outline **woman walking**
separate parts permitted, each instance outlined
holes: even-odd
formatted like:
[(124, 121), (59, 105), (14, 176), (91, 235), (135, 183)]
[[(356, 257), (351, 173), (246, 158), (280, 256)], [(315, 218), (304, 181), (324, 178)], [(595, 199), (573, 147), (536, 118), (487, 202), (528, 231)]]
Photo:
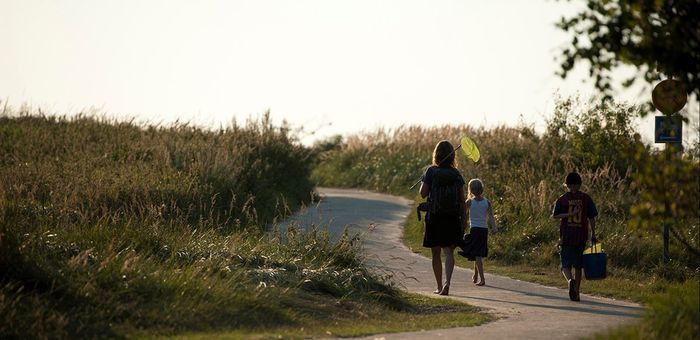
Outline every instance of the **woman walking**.
[[(425, 228), (423, 246), (431, 248), (432, 256), (432, 265), (437, 285), (434, 294), (449, 295), (449, 291), (452, 273), (454, 268), (454, 249), (460, 242), (466, 226), (466, 215), (464, 188), (464, 179), (456, 167), (454, 147), (447, 141), (443, 140), (436, 144), (432, 157), (432, 164), (425, 172), (421, 179), (420, 194), (422, 198), (428, 198), (428, 210), (425, 220)], [(445, 252), (445, 283), (442, 282), (442, 265), (441, 252)]]

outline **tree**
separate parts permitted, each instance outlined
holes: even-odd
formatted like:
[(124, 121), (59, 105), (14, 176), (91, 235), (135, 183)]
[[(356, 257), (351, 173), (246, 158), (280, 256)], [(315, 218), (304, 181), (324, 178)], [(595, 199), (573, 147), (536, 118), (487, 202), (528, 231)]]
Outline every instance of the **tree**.
[[(623, 82), (623, 86), (628, 87), (642, 78), (647, 84), (663, 78), (672, 78), (683, 83), (686, 91), (700, 97), (700, 26), (697, 21), (697, 16), (700, 11), (700, 0), (586, 0), (586, 8), (572, 17), (562, 19), (557, 27), (572, 34), (571, 44), (562, 51), (560, 76), (566, 77), (576, 64), (582, 61), (590, 62), (590, 74), (595, 80), (595, 86), (608, 99), (612, 97), (611, 73), (623, 65), (633, 66), (637, 71), (635, 75)], [(631, 182), (638, 192), (636, 199), (630, 210), (631, 216), (628, 225), (637, 230), (655, 231), (662, 225), (668, 226), (672, 238), (699, 260), (698, 232), (700, 216), (697, 206), (700, 199), (700, 163), (697, 158), (683, 156), (675, 147), (668, 147), (662, 153), (652, 150), (637, 138), (629, 158), (634, 160), (630, 169)]]
[(631, 173), (633, 185), (637, 191), (637, 199), (630, 210), (631, 217), (628, 224), (632, 229), (643, 231), (651, 231), (658, 230), (660, 226), (666, 225), (669, 229), (671, 238), (677, 242), (691, 254), (695, 255), (696, 261), (700, 261), (699, 231), (700, 227), (700, 212), (697, 207), (700, 200), (700, 162), (695, 159), (682, 157), (675, 148), (667, 148), (661, 152), (653, 152), (636, 137), (633, 149), (637, 160), (635, 168)]
[(616, 102), (612, 100), (600, 102), (596, 100), (584, 101), (577, 97), (556, 98), (553, 116), (546, 121), (546, 130), (543, 138), (560, 147), (565, 147), (569, 156), (579, 165), (588, 168), (599, 168), (611, 163), (619, 174), (625, 174), (628, 168), (635, 159), (629, 155), (628, 145), (634, 142), (635, 127), (633, 121), (640, 111), (638, 107)]
[(595, 80), (595, 86), (608, 98), (612, 96), (611, 72), (624, 64), (634, 66), (637, 72), (633, 77), (624, 81), (623, 86), (628, 87), (641, 78), (650, 83), (663, 77), (671, 77), (684, 83), (688, 93), (700, 94), (700, 27), (696, 18), (700, 10), (700, 0), (587, 0), (587, 8), (570, 18), (563, 18), (557, 26), (561, 29), (573, 34), (571, 44), (563, 50), (560, 74), (564, 79), (578, 62), (585, 60), (590, 63), (590, 74)]

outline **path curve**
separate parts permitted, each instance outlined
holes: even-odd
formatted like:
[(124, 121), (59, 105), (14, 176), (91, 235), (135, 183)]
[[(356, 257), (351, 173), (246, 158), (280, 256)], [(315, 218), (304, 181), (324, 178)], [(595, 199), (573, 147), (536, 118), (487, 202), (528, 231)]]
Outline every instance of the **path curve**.
[[(471, 282), (472, 270), (456, 267), (453, 275), (450, 298), (483, 308), (499, 317), (496, 321), (479, 326), (413, 332), (372, 335), (366, 339), (419, 339), (436, 337), (454, 339), (475, 336), (486, 339), (514, 338), (519, 339), (573, 339), (589, 335), (636, 320), (643, 309), (639, 304), (582, 294), (580, 303), (569, 300), (567, 291), (486, 273), (486, 287), (475, 287)], [(393, 272), (398, 283), (408, 291), (435, 296), (431, 293), (435, 284), (429, 259), (408, 249), (402, 242), (403, 225), (412, 207), (412, 202), (404, 198), (358, 190), (316, 188), (322, 198), (320, 203), (302, 210), (292, 219), (299, 226), (315, 225), (330, 232), (332, 239), (337, 239), (346, 227), (350, 233), (364, 233), (363, 247), (368, 255), (368, 262), (374, 269)]]

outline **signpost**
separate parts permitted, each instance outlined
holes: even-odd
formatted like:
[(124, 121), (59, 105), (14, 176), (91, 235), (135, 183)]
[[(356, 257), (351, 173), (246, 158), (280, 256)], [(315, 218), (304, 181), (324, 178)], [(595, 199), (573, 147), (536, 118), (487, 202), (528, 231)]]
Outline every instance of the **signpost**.
[(655, 86), (652, 92), (652, 102), (655, 108), (666, 115), (671, 115), (680, 111), (685, 105), (687, 101), (687, 93), (685, 88), (681, 82), (670, 79), (665, 79)]
[[(665, 79), (655, 86), (652, 92), (652, 101), (655, 108), (665, 115), (655, 117), (655, 143), (664, 143), (666, 148), (678, 146), (682, 147), (682, 117), (678, 113), (685, 105), (687, 101), (687, 93), (682, 83), (678, 81), (670, 79)], [(669, 263), (669, 227), (667, 223), (663, 224), (663, 259), (664, 263)], [(665, 212), (668, 216), (670, 208), (668, 200), (664, 202)], [(667, 152), (666, 161), (670, 162), (671, 153)]]
[(676, 144), (682, 144), (682, 117), (679, 115), (675, 115), (671, 116), (655, 116), (655, 143)]

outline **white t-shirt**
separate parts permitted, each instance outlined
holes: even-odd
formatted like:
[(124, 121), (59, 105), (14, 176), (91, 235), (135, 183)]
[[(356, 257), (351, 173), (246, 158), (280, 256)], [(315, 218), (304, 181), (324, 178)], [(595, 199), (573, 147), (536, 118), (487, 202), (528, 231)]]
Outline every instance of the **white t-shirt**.
[(473, 228), (488, 228), (488, 215), (489, 217), (488, 209), (489, 205), (488, 201), (485, 197), (481, 200), (471, 199), (469, 211), (470, 225)]

